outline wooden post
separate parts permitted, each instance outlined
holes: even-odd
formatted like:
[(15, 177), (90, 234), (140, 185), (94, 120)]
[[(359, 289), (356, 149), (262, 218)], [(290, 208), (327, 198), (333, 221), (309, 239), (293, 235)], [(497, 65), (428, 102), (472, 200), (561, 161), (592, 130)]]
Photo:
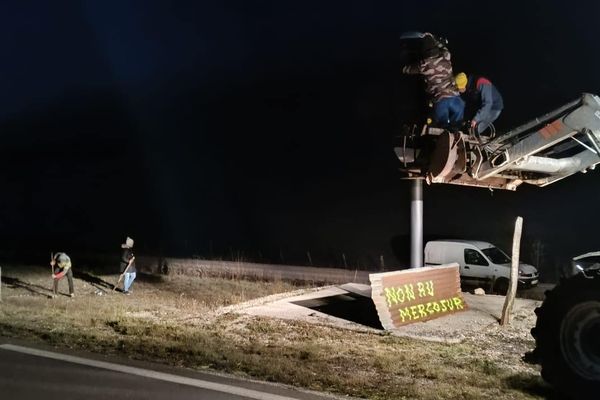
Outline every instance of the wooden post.
[(313, 265), (311, 256), (310, 251), (308, 251), (306, 252), (310, 267), (311, 266)]
[(346, 257), (344, 253), (342, 253), (343, 263), (344, 263), (344, 267), (347, 268), (347, 264)]
[(523, 219), (522, 217), (517, 217), (515, 224), (514, 237), (513, 235), (512, 258), (510, 281), (504, 304), (500, 323), (502, 326), (510, 324), (511, 314), (518, 283), (518, 270), (520, 254), (520, 242), (522, 229)]

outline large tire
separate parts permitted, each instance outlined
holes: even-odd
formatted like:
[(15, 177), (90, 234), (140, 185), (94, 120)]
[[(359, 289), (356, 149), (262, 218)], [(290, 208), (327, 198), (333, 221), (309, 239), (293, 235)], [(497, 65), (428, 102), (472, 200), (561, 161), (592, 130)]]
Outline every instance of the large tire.
[(535, 357), (542, 366), (542, 377), (564, 395), (570, 398), (583, 399), (598, 399), (600, 391), (600, 277), (596, 276), (588, 278), (580, 274), (563, 281), (551, 291), (546, 292), (546, 297), (541, 307), (535, 310), (538, 317), (536, 325), (531, 332), (536, 341)]

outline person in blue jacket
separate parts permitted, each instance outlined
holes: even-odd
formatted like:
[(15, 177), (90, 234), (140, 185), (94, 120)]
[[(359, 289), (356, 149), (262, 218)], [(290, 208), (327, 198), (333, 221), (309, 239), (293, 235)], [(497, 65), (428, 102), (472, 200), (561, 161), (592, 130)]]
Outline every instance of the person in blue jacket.
[(455, 79), (457, 87), (467, 105), (467, 109), (474, 110), (474, 115), (471, 120), (470, 128), (478, 134), (482, 134), (499, 116), (503, 109), (503, 100), (501, 95), (494, 85), (486, 77), (472, 75), (468, 76), (462, 72), (456, 75)]

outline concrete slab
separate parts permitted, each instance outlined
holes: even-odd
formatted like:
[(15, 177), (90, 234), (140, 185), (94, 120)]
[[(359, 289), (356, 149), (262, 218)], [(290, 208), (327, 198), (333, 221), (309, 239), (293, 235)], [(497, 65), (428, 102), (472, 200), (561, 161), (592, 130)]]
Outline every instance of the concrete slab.
[[(324, 324), (345, 329), (378, 332), (383, 331), (369, 326), (325, 313), (314, 309), (325, 305), (332, 301), (337, 301), (339, 307), (352, 307), (359, 303), (352, 303), (361, 298), (370, 297), (370, 285), (349, 283), (343, 285), (322, 287), (299, 295), (293, 294), (288, 297), (280, 297), (273, 301), (266, 301), (262, 303), (255, 301), (246, 307), (242, 305), (236, 308), (236, 312), (250, 315), (302, 321), (312, 323)], [(504, 301), (504, 296), (488, 295), (481, 296), (468, 293), (463, 293), (465, 301), (469, 305), (469, 310), (424, 322), (417, 322), (388, 332), (394, 335), (429, 340), (439, 342), (458, 343), (475, 333), (485, 330), (489, 325), (498, 325)], [(534, 308), (538, 306), (540, 302), (535, 300), (516, 298), (514, 304), (513, 315), (524, 313), (532, 313)], [(375, 309), (373, 305), (374, 318), (377, 318)], [(348, 314), (352, 314), (352, 309), (350, 309)]]
[(339, 288), (358, 295), (365, 297), (371, 298), (371, 286), (369, 285), (357, 283), (345, 283), (347, 284), (339, 285), (338, 288)]
[[(258, 305), (236, 309), (236, 312), (251, 315), (300, 321), (330, 325), (346, 329), (359, 330), (368, 330), (377, 331), (377, 330), (352, 321), (337, 317), (321, 312), (309, 307), (318, 307), (326, 304), (326, 299), (338, 296), (349, 296), (348, 301), (350, 303), (353, 293), (340, 287), (332, 286), (318, 288), (314, 291), (300, 295), (277, 299), (277, 300)], [(370, 289), (369, 285), (361, 285), (364, 293), (364, 287), (369, 287), (369, 295)], [(295, 303), (304, 303), (303, 307)]]

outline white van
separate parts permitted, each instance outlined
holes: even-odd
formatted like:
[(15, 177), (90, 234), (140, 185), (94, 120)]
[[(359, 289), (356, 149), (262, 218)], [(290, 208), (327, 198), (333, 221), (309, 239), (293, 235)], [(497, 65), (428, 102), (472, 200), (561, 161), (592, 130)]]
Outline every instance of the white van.
[[(437, 240), (428, 242), (425, 247), (424, 256), (426, 266), (433, 266), (455, 262), (459, 264), (461, 280), (487, 288), (494, 282), (494, 292), (505, 293), (508, 287), (510, 275), (511, 259), (501, 250), (488, 242), (464, 240)], [(537, 285), (539, 277), (537, 269), (531, 265), (519, 263), (519, 279), (518, 283), (520, 288), (529, 288)]]

